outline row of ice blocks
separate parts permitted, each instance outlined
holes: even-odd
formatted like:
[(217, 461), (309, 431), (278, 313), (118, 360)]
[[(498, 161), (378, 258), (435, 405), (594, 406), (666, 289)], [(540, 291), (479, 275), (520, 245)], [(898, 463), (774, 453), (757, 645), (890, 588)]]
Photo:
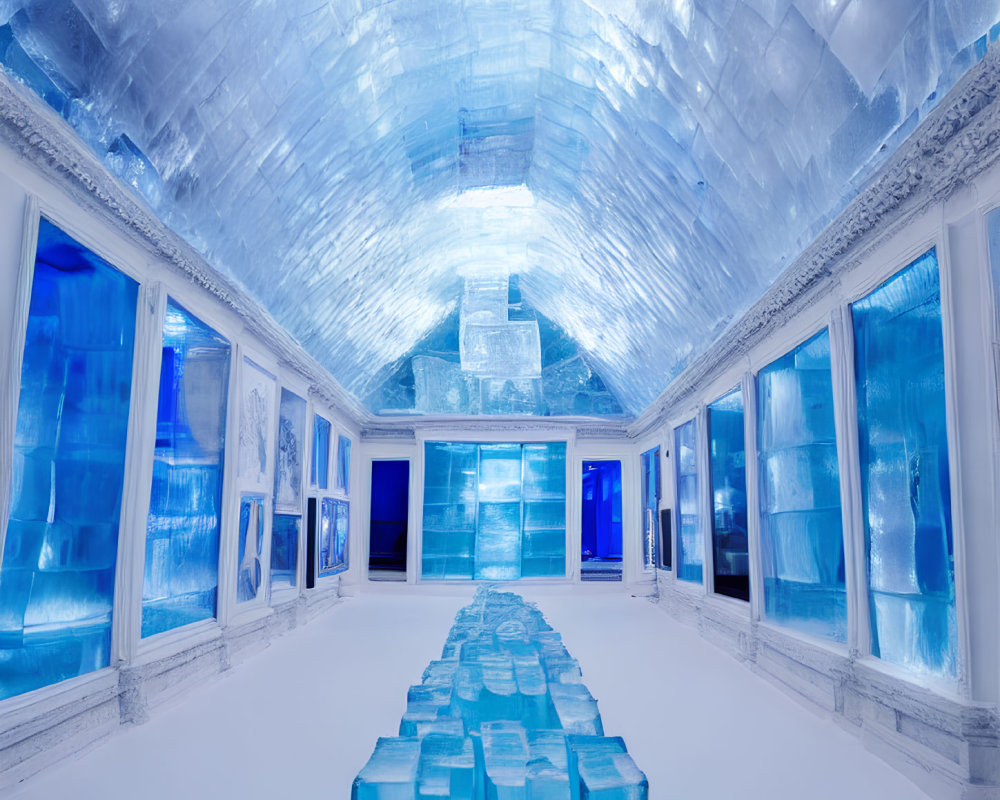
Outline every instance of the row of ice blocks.
[(430, 662), (419, 685), (411, 686), (397, 737), (379, 738), (373, 755), (354, 781), (353, 800), (428, 800), (435, 797), (462, 800), (555, 800), (568, 799), (635, 800), (648, 797), (647, 779), (633, 762), (621, 737), (605, 737), (596, 701), (583, 684), (579, 665), (567, 652), (558, 633), (550, 628), (539, 611), (515, 594), (481, 588), (472, 604), (458, 613), (439, 660)]

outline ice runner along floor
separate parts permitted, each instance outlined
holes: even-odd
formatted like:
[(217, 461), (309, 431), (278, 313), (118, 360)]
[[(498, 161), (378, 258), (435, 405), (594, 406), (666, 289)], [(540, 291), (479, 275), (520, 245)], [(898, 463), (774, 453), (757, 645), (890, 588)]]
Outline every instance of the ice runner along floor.
[[(368, 760), (378, 736), (395, 736), (406, 704), (406, 690), (438, 656), (458, 610), (469, 603), (473, 593), (437, 595), (388, 584), (385, 590), (349, 599), (310, 623), (275, 640), (269, 648), (223, 675), (152, 711), (150, 722), (123, 730), (87, 753), (28, 781), (11, 796), (39, 800), (94, 798), (103, 800), (296, 797), (350, 798), (352, 781)], [(517, 591), (538, 606), (582, 668), (584, 682), (599, 704), (605, 730), (626, 740), (631, 755), (647, 776), (652, 800), (742, 798), (777, 800), (918, 800), (926, 797), (918, 787), (867, 751), (858, 739), (765, 681), (648, 602), (615, 592), (559, 591), (518, 587)]]
[(628, 755), (623, 739), (605, 735), (597, 704), (583, 683), (579, 666), (533, 604), (528, 604), (516, 593), (485, 588), (479, 589), (472, 603), (459, 610), (439, 660), (430, 662), (419, 684), (410, 687), (398, 737), (380, 737), (371, 758), (354, 781), (352, 800), (447, 797), (451, 800), (479, 800), (484, 797), (532, 800), (567, 800), (579, 796), (646, 800), (647, 780)]

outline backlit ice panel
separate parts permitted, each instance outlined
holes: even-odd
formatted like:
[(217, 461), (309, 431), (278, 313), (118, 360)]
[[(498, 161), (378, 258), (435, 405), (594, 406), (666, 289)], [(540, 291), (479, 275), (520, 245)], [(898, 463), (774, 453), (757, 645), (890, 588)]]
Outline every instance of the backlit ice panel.
[(108, 666), (131, 384), (138, 284), (44, 219), (40, 221), (22, 366), (12, 470), (10, 514), (0, 564), (0, 700)]
[(144, 637), (216, 616), (226, 417), (231, 349), (228, 341), (176, 303), (169, 299), (164, 322), (151, 499), (146, 531), (141, 632)]
[(932, 249), (852, 307), (855, 333), (855, 363), (859, 418), (860, 455), (867, 544), (873, 654), (915, 671), (950, 677), (955, 676), (958, 640), (955, 606), (955, 577), (945, 393), (945, 379), (940, 287), (936, 252)]

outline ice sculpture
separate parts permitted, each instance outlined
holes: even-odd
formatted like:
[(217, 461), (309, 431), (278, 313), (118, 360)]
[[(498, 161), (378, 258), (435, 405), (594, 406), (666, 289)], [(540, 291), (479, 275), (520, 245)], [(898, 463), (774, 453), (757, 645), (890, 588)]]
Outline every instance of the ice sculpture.
[(677, 533), (676, 574), (678, 579), (696, 582), (703, 581), (703, 566), (702, 525), (699, 501), (697, 458), (697, 442), (698, 428), (697, 419), (693, 419), (679, 427), (674, 431), (676, 482), (676, 504), (679, 523)]
[(347, 495), (350, 490), (351, 441), (347, 436), (338, 435), (337, 462), (337, 489)]
[[(503, 329), (526, 331), (523, 352), (512, 355), (506, 373), (486, 367), (492, 343), (484, 333), (488, 326), (462, 322), (458, 313), (447, 317), (438, 328), (416, 345), (365, 400), (374, 412), (387, 415), (409, 413), (575, 415), (623, 416), (622, 406), (578, 346), (562, 330), (521, 301), (516, 275), (511, 275), (501, 311), (495, 298), (495, 290), (485, 289), (492, 302), (469, 297), (473, 284), (466, 282), (466, 316), (475, 320), (503, 318)], [(516, 335), (512, 333), (505, 342), (509, 345)], [(494, 282), (480, 282), (492, 287)]]
[(936, 251), (931, 249), (852, 307), (855, 336), (855, 364), (859, 419), (860, 454), (867, 543), (873, 653), (887, 661), (915, 670), (953, 678), (956, 671), (957, 639), (954, 566), (945, 392), (945, 379), (940, 287)]
[(660, 450), (658, 446), (641, 454), (643, 482), (642, 489), (643, 511), (643, 565), (645, 569), (655, 569), (657, 561), (657, 546), (659, 539), (659, 505), (661, 489), (660, 484)]
[(425, 443), (425, 484), (423, 522), (422, 574), (424, 578), (500, 580), (565, 575), (566, 444), (562, 442), (530, 444), (489, 444), (429, 442)]
[(275, 513), (273, 517), (270, 559), (270, 578), (272, 590), (283, 587), (295, 587), (296, 581), (298, 544), (301, 521), (301, 515), (294, 515)]
[(314, 418), (312, 455), (311, 464), (311, 486), (323, 490), (328, 489), (329, 471), (330, 439), (331, 425), (329, 421), (317, 414)]
[(349, 503), (343, 500), (324, 497), (321, 502), (319, 537), (319, 554), (318, 575), (323, 576), (339, 573), (348, 567)]
[(306, 400), (283, 388), (281, 394), (279, 413), (274, 499), (276, 512), (283, 513), (302, 514), (301, 492), (306, 414)]
[[(82, 138), (219, 268), (228, 270), (349, 389), (366, 396), (374, 375), (406, 354), (457, 305), (467, 270), (497, 278), (519, 269), (524, 297), (574, 339), (607, 386), (637, 414), (734, 315), (747, 308), (959, 79), (997, 37), (995, 0), (897, 0), (893, 2), (704, 0), (622, 4), (621, 0), (453, 0), (433, 4), (283, 1), (241, 6), (239, 24), (231, 24), (232, 0), (201, 0), (192, 13), (168, 13), (161, 3), (6, 0), (0, 4), (0, 62), (74, 126)], [(485, 192), (492, 199), (482, 208), (471, 198)]]
[(276, 386), (275, 377), (249, 359), (243, 358), (239, 438), (239, 477), (264, 490), (267, 485), (270, 445), (273, 438), (273, 422)]
[(757, 412), (761, 531), (761, 553), (764, 583), (764, 612), (767, 619), (822, 637), (845, 642), (847, 629), (844, 553), (828, 330), (824, 330), (761, 370), (757, 379)]
[(225, 433), (231, 347), (228, 341), (169, 298), (164, 322), (152, 488), (146, 534), (141, 635), (145, 637), (216, 615)]
[(745, 448), (744, 420), (742, 390), (737, 389), (708, 406), (708, 424), (710, 471), (710, 486), (713, 510), (712, 520), (713, 586), (716, 593), (748, 601), (750, 595), (749, 576)]
[(131, 383), (138, 285), (44, 219), (40, 221), (21, 373), (12, 469), (10, 514), (0, 564), (0, 700), (108, 666), (110, 655), (111, 625)]
[(459, 610), (439, 660), (429, 663), (421, 683), (410, 687), (398, 737), (379, 737), (373, 755), (354, 780), (351, 800), (368, 800), (449, 798), (453, 800), (570, 800), (577, 797), (610, 800), (644, 800), (648, 795), (648, 781), (629, 755), (621, 737), (605, 737), (597, 703), (582, 683), (581, 669), (539, 611), (517, 595), (481, 587), (471, 605)]
[(261, 585), (263, 573), (262, 554), (264, 538), (264, 496), (245, 496), (241, 498), (238, 534), (238, 556), (237, 601), (244, 602), (255, 599)]

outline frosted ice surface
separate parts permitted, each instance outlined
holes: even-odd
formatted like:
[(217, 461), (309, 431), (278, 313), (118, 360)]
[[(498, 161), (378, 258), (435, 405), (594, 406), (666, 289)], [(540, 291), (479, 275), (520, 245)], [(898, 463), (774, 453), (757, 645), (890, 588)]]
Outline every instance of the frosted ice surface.
[(306, 414), (306, 400), (283, 388), (281, 394), (279, 413), (275, 478), (275, 507), (277, 511), (289, 513), (301, 513), (301, 487), (303, 464)]
[[(514, 594), (480, 588), (472, 604), (459, 611), (444, 647), (442, 660), (432, 661), (424, 673), (422, 685), (410, 687), (398, 739), (379, 739), (371, 759), (355, 780), (353, 797), (432, 798), (440, 797), (563, 800), (581, 797), (646, 798), (648, 789), (645, 777), (627, 754), (622, 738), (603, 738), (597, 703), (579, 681), (579, 669), (538, 610)], [(416, 741), (420, 756), (412, 755)]]
[[(127, 5), (77, 0), (12, 0), (0, 5), (0, 63), (73, 125), (85, 142), (216, 266), (243, 284), (346, 386), (374, 408), (436, 413), (434, 405), (413, 401), (415, 371), (406, 356), (455, 312), (469, 279), (500, 281), (518, 272), (523, 300), (577, 343), (584, 365), (542, 368), (542, 401), (522, 387), (495, 388), (485, 407), (479, 394), (462, 398), (462, 380), (436, 376), (459, 396), (443, 408), (472, 413), (614, 413), (637, 412), (771, 282), (913, 126), (985, 51), (987, 34), (1000, 16), (997, 0), (832, 1), (634, 3), (615, 0), (450, 0), (429, 10), (402, 3), (309, 2), (257, 3), (234, 12), (226, 0)], [(524, 340), (502, 332), (499, 343), (521, 375), (529, 363)], [(590, 372), (609, 391), (577, 391)], [(402, 379), (384, 386), (389, 368), (402, 370)]]

